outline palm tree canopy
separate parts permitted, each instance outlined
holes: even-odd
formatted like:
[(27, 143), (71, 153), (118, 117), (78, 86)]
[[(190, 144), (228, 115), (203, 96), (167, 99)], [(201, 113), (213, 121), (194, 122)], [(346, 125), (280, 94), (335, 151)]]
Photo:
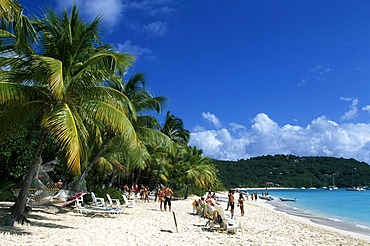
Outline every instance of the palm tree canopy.
[[(7, 109), (16, 108), (26, 114), (31, 106), (39, 105), (37, 114), (43, 127), (47, 128), (50, 133), (67, 153), (67, 165), (71, 171), (79, 174), (81, 170), (81, 164), (87, 163), (87, 156), (86, 152), (89, 130), (86, 126), (86, 122), (92, 121), (102, 125), (113, 131), (124, 134), (128, 148), (134, 148), (139, 146), (139, 141), (129, 118), (136, 119), (136, 113), (134, 107), (125, 95), (104, 85), (117, 83), (134, 58), (126, 54), (113, 51), (110, 46), (101, 44), (98, 38), (100, 18), (96, 18), (93, 22), (87, 25), (80, 20), (76, 6), (74, 6), (70, 15), (65, 10), (61, 18), (52, 11), (48, 11), (42, 19), (36, 19), (33, 23), (39, 35), (38, 43), (34, 45), (34, 53), (25, 57), (5, 57), (0, 60), (0, 64), (11, 69), (1, 71), (0, 97), (2, 106), (6, 105)], [(22, 95), (24, 91), (28, 92), (28, 96)], [(1, 121), (6, 122), (6, 118), (2, 117)], [(13, 87), (8, 84), (13, 82)]]

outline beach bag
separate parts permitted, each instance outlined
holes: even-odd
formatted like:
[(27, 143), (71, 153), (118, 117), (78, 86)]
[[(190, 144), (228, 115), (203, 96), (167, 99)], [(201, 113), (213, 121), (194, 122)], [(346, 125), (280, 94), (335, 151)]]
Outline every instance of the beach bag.
[(222, 223), (222, 219), (220, 215), (218, 213), (217, 217), (217, 221), (218, 223)]

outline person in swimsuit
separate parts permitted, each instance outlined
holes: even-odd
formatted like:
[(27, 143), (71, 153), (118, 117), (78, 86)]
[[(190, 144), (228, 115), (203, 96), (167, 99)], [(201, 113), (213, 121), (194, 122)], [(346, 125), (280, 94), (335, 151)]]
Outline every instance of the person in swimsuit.
[(158, 200), (160, 203), (160, 210), (163, 211), (163, 205), (165, 200), (165, 196), (164, 189), (161, 189), (159, 186), (158, 191)]
[(234, 217), (234, 211), (235, 203), (234, 192), (232, 191), (230, 195), (230, 216), (232, 220)]
[(173, 195), (173, 191), (167, 186), (166, 187), (164, 190), (165, 199), (164, 204), (164, 210), (165, 212), (168, 204), (169, 210), (170, 213), (171, 211), (171, 199)]
[(239, 195), (239, 197), (238, 201), (241, 213), (241, 216), (244, 216), (244, 198), (241, 192)]

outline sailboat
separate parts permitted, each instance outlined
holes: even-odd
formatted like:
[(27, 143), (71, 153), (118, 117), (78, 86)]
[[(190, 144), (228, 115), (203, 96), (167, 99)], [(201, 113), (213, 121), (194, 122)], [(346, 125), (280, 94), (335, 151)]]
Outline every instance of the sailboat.
[(312, 177), (311, 180), (311, 185), (309, 189), (312, 189), (310, 190), (315, 189), (317, 188), (315, 187), (313, 187), (312, 184)]
[(333, 176), (333, 185), (331, 186), (329, 186), (329, 190), (336, 190), (339, 188), (335, 186), (335, 175), (339, 175), (334, 173), (333, 172), (332, 178)]

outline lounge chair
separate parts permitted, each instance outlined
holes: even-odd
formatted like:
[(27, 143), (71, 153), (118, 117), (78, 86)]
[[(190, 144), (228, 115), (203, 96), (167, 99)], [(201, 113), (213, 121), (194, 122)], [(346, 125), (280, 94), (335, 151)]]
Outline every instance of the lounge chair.
[(111, 207), (121, 207), (120, 200), (118, 199), (112, 199), (109, 194), (106, 194), (106, 195), (108, 199), (108, 206)]
[(106, 207), (106, 204), (104, 198), (99, 198), (95, 196), (94, 192), (91, 192), (90, 194), (94, 205), (97, 207)]
[(111, 216), (115, 216), (117, 217), (124, 212), (124, 208), (120, 207), (110, 207), (106, 206), (106, 204), (103, 198), (97, 198), (93, 192), (91, 192), (91, 197), (93, 201), (93, 205), (87, 205), (83, 207), (79, 206), (74, 210), (78, 213), (82, 215), (91, 215), (92, 217), (99, 216), (105, 216), (103, 217)]
[(122, 195), (124, 202), (123, 206), (126, 207), (131, 208), (135, 207), (135, 200), (128, 200), (126, 196), (127, 195), (122, 194)]
[(213, 219), (214, 220), (210, 221), (210, 226), (211, 228), (215, 228), (216, 225), (218, 225), (220, 229), (225, 231), (227, 232), (231, 231), (235, 232), (239, 229), (241, 229), (242, 231), (243, 232), (240, 221), (239, 223), (236, 219), (227, 218), (222, 207), (216, 206), (213, 214)]
[(204, 215), (204, 216), (207, 220), (207, 224), (206, 222), (205, 226), (211, 225), (215, 218), (214, 219), (215, 213), (215, 208), (208, 204), (206, 204), (206, 209)]
[(91, 217), (100, 216), (106, 217), (108, 216), (112, 216), (117, 217), (124, 212), (124, 208), (116, 208), (102, 207), (98, 207), (90, 206), (88, 207), (78, 207), (74, 210), (79, 214), (85, 216), (93, 216)]
[(231, 231), (235, 232), (239, 229), (243, 231), (240, 221), (239, 223), (234, 217), (233, 219), (229, 218), (226, 217), (224, 211), (222, 207), (216, 206), (216, 209), (221, 218), (220, 227), (226, 231), (227, 232)]

